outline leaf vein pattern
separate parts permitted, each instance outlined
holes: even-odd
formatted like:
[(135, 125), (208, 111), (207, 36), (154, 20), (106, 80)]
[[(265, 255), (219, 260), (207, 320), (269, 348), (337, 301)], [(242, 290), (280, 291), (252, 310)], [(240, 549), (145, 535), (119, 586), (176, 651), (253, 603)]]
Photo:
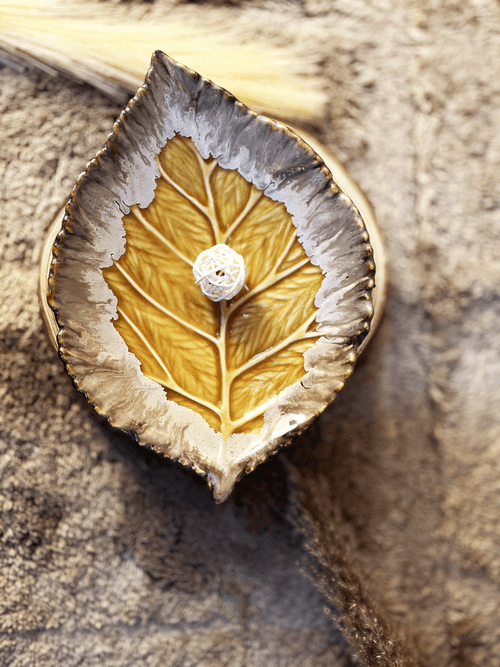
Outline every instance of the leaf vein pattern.
[(186, 199), (190, 202), (204, 215), (205, 215), (212, 227), (215, 238), (218, 239), (218, 228), (217, 221), (213, 218), (214, 213), (212, 207), (204, 205), (195, 198), (190, 195), (177, 183), (165, 172), (161, 164), (157, 159), (157, 164), (162, 178), (171, 185)]
[(205, 162), (197, 150), (193, 150), (202, 172), (204, 185), (208, 201), (207, 211), (206, 214), (210, 221), (217, 244), (221, 242), (220, 226), (217, 218), (213, 194), (210, 182), (210, 175), (217, 165), (216, 159), (211, 162)]
[(186, 322), (159, 303), (143, 290), (133, 279), (126, 270), (122, 268), (118, 262), (115, 262), (115, 265), (132, 287), (152, 305), (178, 323), (197, 334), (209, 340), (213, 343), (218, 346), (219, 342), (216, 338), (198, 328), (190, 323)]
[(181, 259), (191, 266), (193, 266), (193, 262), (189, 258), (179, 251), (180, 250), (171, 243), (152, 225), (145, 219), (137, 205), (131, 206), (131, 212), (141, 223), (144, 227), (156, 237), (170, 250), (174, 253)]
[(254, 357), (234, 371), (229, 373), (231, 380), (247, 370), (253, 367), (294, 343), (309, 338), (315, 338), (324, 335), (324, 333), (318, 332), (307, 332), (308, 327), (313, 323), (316, 317), (316, 313), (313, 313), (304, 323), (301, 328), (284, 339), (279, 343), (271, 347)]
[(262, 192), (256, 190), (251, 192), (251, 194), (245, 207), (241, 213), (237, 217), (226, 232), (224, 242), (228, 243), (231, 236), (236, 230), (256, 205), (260, 199), (264, 196)]
[(191, 394), (178, 385), (165, 365), (161, 357), (137, 325), (126, 315), (122, 309), (118, 308), (118, 312), (140, 338), (157, 361), (166, 376), (166, 381), (158, 378), (150, 378), (163, 386), (167, 389), (173, 390), (191, 400), (197, 402), (211, 410), (219, 416), (219, 410), (215, 405), (199, 397), (196, 397)]
[[(118, 315), (128, 326), (130, 341), (125, 340), (143, 366), (149, 369), (149, 378), (175, 394), (170, 400), (198, 404), (212, 427), (221, 432), (225, 441), (233, 433), (260, 432), (263, 416), (287, 382), (298, 382), (306, 375), (302, 355), (324, 332), (310, 330), (317, 315), (314, 298), (323, 278), (320, 268), (312, 265), (297, 237), (297, 230), (283, 204), (271, 200), (236, 172), (221, 169), (216, 158), (203, 159), (191, 140), (178, 135), (169, 141), (156, 159), (161, 179), (170, 185), (163, 188), (151, 215), (134, 205), (125, 225), (134, 225), (134, 243), (139, 245), (129, 261), (116, 260), (112, 266), (120, 272), (109, 276), (118, 302)], [(207, 238), (231, 245), (232, 239), (252, 270), (249, 287), (232, 301), (206, 305), (202, 314), (199, 289), (191, 275), (191, 253), (201, 253)], [(149, 326), (160, 326), (161, 317), (169, 318), (181, 327), (165, 326), (167, 334), (159, 336), (143, 328), (157, 310), (159, 316)], [(152, 251), (158, 241), (169, 250), (165, 255)], [(141, 234), (148, 234), (148, 242), (141, 246)], [(229, 455), (222, 446), (218, 458)], [(193, 370), (195, 377), (184, 371), (185, 366)], [(137, 262), (146, 262), (148, 268), (143, 270)], [(183, 330), (182, 342), (168, 336), (180, 336)], [(127, 302), (127, 309), (121, 308), (122, 298)], [(158, 282), (166, 277), (168, 286)], [(160, 267), (154, 263), (167, 262)]]
[(290, 276), (301, 268), (308, 264), (310, 260), (306, 257), (288, 269), (281, 272), (271, 272), (266, 279), (257, 286), (248, 292), (242, 297), (230, 306), (228, 310), (228, 316), (232, 314), (235, 310), (258, 294), (272, 287), (285, 278)]

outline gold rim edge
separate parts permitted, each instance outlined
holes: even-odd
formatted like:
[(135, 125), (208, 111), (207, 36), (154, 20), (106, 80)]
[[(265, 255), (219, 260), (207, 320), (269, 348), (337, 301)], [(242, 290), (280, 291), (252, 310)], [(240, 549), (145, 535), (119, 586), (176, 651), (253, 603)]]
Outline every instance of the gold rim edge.
[(374, 210), (367, 197), (357, 183), (337, 157), (333, 154), (313, 137), (303, 130), (292, 128), (320, 157), (332, 174), (333, 180), (350, 199), (359, 212), (366, 226), (372, 248), (375, 265), (375, 285), (372, 291), (373, 315), (368, 335), (361, 344), (358, 351), (358, 356), (364, 351), (373, 337), (382, 319), (387, 295), (387, 262), (381, 233), (377, 223)]

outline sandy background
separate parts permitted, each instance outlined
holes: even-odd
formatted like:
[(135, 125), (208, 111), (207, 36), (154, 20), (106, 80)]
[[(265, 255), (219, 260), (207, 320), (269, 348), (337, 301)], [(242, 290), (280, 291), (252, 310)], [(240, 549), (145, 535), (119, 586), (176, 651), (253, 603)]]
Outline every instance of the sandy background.
[[(0, 665), (160, 666), (340, 666), (367, 665), (500, 666), (500, 261), (500, 2), (491, 0), (397, 2), (393, 0), (304, 0), (292, 2), (220, 6), (224, 16), (249, 12), (265, 25), (294, 27), (296, 39), (315, 36), (330, 100), (322, 122), (310, 130), (343, 160), (372, 202), (385, 238), (390, 272), (387, 311), (379, 332), (338, 399), (292, 448), (244, 480), (226, 505), (214, 506), (204, 482), (191, 472), (148, 453), (97, 420), (74, 390), (44, 336), (37, 299), (38, 260), (45, 229), (88, 159), (101, 147), (120, 108), (94, 89), (34, 71), (0, 67), (0, 355)], [(325, 612), (338, 611), (337, 625)]]

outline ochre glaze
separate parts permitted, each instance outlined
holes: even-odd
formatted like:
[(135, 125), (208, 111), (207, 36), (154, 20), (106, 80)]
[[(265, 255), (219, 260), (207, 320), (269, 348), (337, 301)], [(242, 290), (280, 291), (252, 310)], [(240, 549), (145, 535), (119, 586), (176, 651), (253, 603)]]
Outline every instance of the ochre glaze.
[[(145, 210), (135, 206), (123, 219), (126, 235), (125, 254), (102, 274), (118, 301), (118, 318), (113, 324), (140, 362), (143, 374), (164, 387), (168, 399), (198, 412), (226, 439), (233, 433), (258, 433), (262, 425), (263, 415), (273, 397), (305, 375), (303, 353), (314, 344), (321, 334), (316, 331), (314, 299), (322, 283), (322, 271), (312, 264), (296, 237), (296, 229), (284, 205), (269, 198), (247, 181), (235, 170), (221, 169), (216, 159), (203, 159), (190, 139), (175, 135), (156, 157), (161, 176), (157, 180), (154, 200)], [(195, 284), (191, 268), (199, 252), (218, 243), (225, 243), (243, 256), (247, 269), (246, 286), (233, 301), (212, 303)]]

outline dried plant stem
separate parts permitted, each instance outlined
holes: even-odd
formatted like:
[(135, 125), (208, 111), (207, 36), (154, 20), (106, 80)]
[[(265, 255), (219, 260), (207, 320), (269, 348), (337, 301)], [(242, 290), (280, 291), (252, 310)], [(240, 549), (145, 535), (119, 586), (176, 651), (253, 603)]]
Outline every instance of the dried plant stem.
[(249, 37), (258, 33), (258, 26), (245, 24), (246, 28), (230, 19), (227, 12), (208, 7), (203, 8), (203, 19), (190, 8), (179, 8), (160, 18), (130, 18), (121, 8), (88, 2), (60, 4), (57, 0), (0, 0), (0, 54), (7, 63), (18, 65), (34, 65), (52, 74), (62, 73), (77, 80), (90, 83), (121, 103), (142, 84), (153, 51), (161, 49), (179, 61), (228, 89), (250, 107), (283, 118), (309, 120), (321, 117), (326, 99), (314, 54), (301, 51), (292, 41), (285, 47), (273, 45), (268, 39)]

